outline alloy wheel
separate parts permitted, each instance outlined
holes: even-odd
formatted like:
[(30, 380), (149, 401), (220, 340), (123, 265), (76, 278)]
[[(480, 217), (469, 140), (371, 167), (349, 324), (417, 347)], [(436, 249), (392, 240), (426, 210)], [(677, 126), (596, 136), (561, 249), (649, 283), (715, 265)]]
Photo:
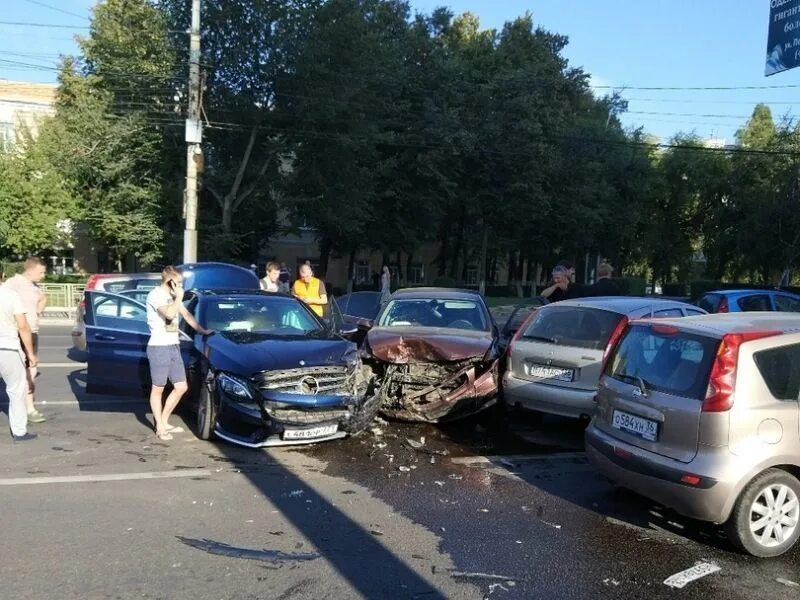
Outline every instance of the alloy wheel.
[(793, 536), (800, 521), (800, 502), (793, 488), (781, 483), (766, 486), (756, 497), (750, 508), (750, 530), (753, 537), (762, 547), (771, 548), (781, 545)]

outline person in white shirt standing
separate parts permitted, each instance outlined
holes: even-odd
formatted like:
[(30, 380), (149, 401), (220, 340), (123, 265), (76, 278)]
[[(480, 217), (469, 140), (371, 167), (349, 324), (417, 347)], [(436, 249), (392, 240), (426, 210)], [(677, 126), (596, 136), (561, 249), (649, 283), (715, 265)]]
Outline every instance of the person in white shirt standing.
[[(46, 265), (39, 257), (28, 257), (24, 264), (24, 272), (13, 276), (5, 282), (3, 286), (17, 293), (22, 301), (26, 317), (32, 333), (34, 356), (38, 359), (39, 318), (46, 305), (46, 298), (38, 284), (43, 280), (46, 274)], [(35, 382), (38, 372), (37, 366), (28, 365), (26, 399), (27, 418), (29, 423), (41, 423), (46, 420), (43, 414), (34, 407)]]
[[(150, 404), (154, 419), (155, 432), (158, 438), (165, 441), (172, 440), (172, 434), (184, 432), (181, 427), (171, 427), (167, 421), (188, 389), (185, 367), (181, 355), (179, 341), (179, 321), (182, 316), (192, 328), (203, 335), (209, 335), (213, 332), (202, 327), (182, 304), (184, 293), (182, 276), (173, 266), (167, 266), (162, 272), (162, 284), (147, 295), (147, 321), (151, 333), (147, 348), (152, 384), (150, 396)], [(168, 381), (173, 384), (173, 389), (164, 402), (163, 393)]]
[(281, 274), (279, 265), (275, 262), (269, 262), (266, 266), (266, 272), (265, 276), (261, 281), (261, 289), (270, 292), (281, 292), (279, 279)]
[(22, 300), (17, 293), (7, 287), (0, 287), (0, 377), (4, 381), (9, 401), (9, 423), (12, 437), (15, 442), (36, 439), (36, 435), (27, 432), (27, 414), (25, 400), (27, 389), (27, 380), (25, 364), (25, 356), (27, 356), (29, 365), (35, 368), (38, 364), (34, 349), (32, 334), (25, 312)]

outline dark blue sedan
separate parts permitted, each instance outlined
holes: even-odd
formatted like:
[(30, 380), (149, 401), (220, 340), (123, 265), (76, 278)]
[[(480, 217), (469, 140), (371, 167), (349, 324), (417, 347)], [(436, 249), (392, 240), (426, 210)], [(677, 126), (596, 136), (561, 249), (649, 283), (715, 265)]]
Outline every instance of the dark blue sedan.
[[(187, 292), (184, 304), (204, 327), (214, 330), (215, 334), (207, 337), (197, 334), (184, 323), (181, 332), (181, 349), (187, 369), (190, 392), (188, 400), (196, 407), (198, 436), (205, 440), (215, 436), (243, 446), (260, 447), (308, 443), (340, 438), (366, 428), (374, 419), (379, 404), (371, 371), (361, 364), (356, 345), (334, 327), (323, 322), (303, 303), (292, 297), (253, 290), (213, 290)], [(150, 386), (146, 350), (149, 335), (144, 304), (126, 296), (89, 290), (86, 294), (86, 321), (88, 348), (87, 392), (141, 393)]]

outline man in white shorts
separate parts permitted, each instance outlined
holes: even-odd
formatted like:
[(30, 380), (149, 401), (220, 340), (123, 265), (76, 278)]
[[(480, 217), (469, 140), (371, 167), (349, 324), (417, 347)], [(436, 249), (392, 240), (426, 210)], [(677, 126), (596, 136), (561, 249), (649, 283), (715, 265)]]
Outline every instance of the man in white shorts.
[[(12, 437), (15, 442), (32, 440), (38, 436), (27, 432), (27, 412), (26, 408), (27, 378), (25, 355), (27, 355), (30, 367), (35, 368), (38, 364), (34, 349), (31, 329), (26, 317), (22, 300), (18, 294), (12, 290), (4, 287), (0, 289), (0, 377), (4, 381), (9, 401), (8, 415)], [(21, 351), (23, 346), (25, 354)]]
[[(151, 409), (153, 413), (156, 436), (163, 441), (172, 440), (172, 433), (180, 433), (184, 430), (179, 427), (171, 427), (167, 421), (188, 389), (185, 368), (180, 351), (179, 338), (179, 321), (182, 316), (192, 328), (203, 335), (209, 335), (213, 332), (202, 327), (182, 304), (184, 295), (182, 275), (172, 266), (167, 266), (162, 272), (162, 284), (149, 293), (147, 299), (147, 320), (151, 334), (147, 348), (152, 384), (150, 398)], [(168, 381), (173, 384), (173, 389), (162, 406), (164, 389)]]

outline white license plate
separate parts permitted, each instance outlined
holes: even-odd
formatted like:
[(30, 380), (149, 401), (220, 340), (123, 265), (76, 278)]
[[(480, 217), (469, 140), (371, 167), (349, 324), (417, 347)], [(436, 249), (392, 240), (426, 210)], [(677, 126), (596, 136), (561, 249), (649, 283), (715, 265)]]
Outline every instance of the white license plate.
[(284, 440), (304, 440), (313, 439), (330, 436), (337, 432), (338, 428), (337, 424), (329, 425), (306, 429), (288, 429), (284, 430), (283, 437)]
[(658, 423), (652, 420), (643, 418), (621, 411), (615, 410), (613, 413), (612, 426), (617, 429), (631, 433), (649, 441), (657, 442), (658, 432)]
[(543, 365), (533, 364), (528, 366), (529, 376), (544, 379), (548, 379), (567, 382), (573, 381), (574, 377), (574, 369), (553, 367)]

